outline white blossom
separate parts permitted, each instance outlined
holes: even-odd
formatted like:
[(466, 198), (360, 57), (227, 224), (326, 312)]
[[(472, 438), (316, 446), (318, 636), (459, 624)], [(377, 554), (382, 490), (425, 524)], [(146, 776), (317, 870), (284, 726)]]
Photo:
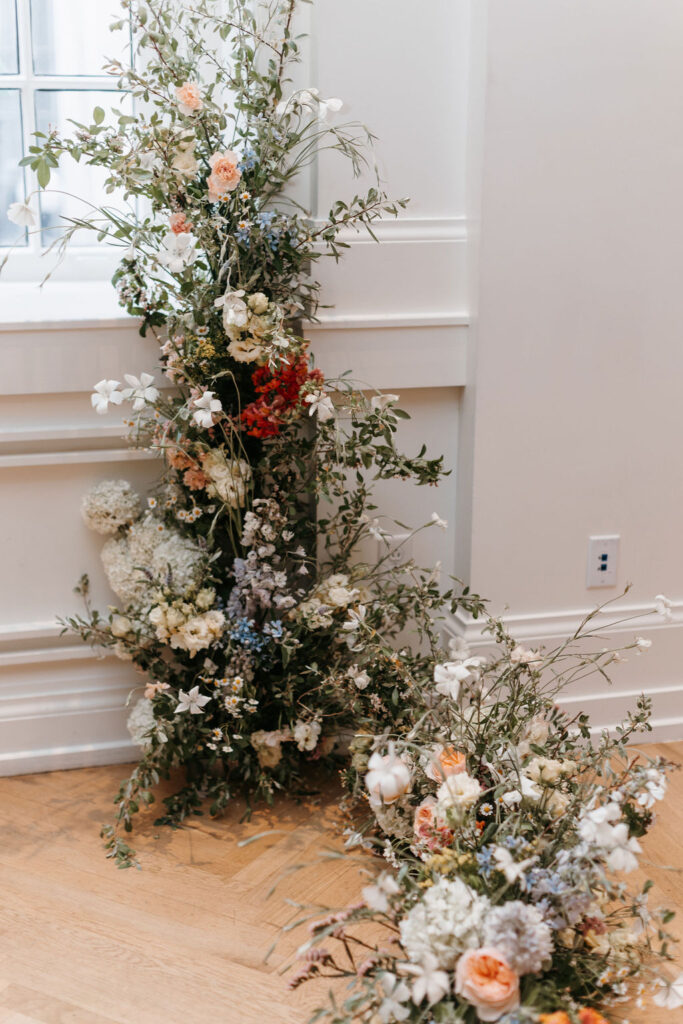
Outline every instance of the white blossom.
[(376, 879), (374, 884), (368, 885), (362, 888), (362, 895), (363, 899), (369, 908), (381, 913), (386, 913), (389, 909), (389, 897), (400, 893), (400, 887), (393, 876), (383, 871)]
[(382, 1024), (389, 1024), (394, 1021), (404, 1021), (410, 1014), (410, 1010), (404, 1004), (410, 997), (410, 990), (404, 982), (398, 980), (394, 974), (387, 972), (382, 975), (380, 982), (385, 996), (378, 1009), (378, 1016)]
[(134, 403), (132, 407), (134, 411), (139, 411), (147, 404), (151, 404), (155, 402), (159, 396), (159, 391), (154, 385), (154, 376), (148, 373), (143, 372), (139, 378), (130, 374), (125, 374), (124, 378), (129, 387), (122, 392), (124, 398), (128, 400), (132, 399)]
[(660, 988), (653, 998), (653, 1002), (659, 1006), (671, 1010), (677, 1009), (683, 1005), (683, 971), (672, 981), (666, 981), (660, 979), (659, 984)]
[(662, 594), (660, 594), (655, 596), (655, 610), (658, 615), (662, 616), (665, 620), (670, 621), (673, 617), (672, 609), (673, 605), (672, 601)]
[(321, 391), (308, 393), (304, 398), (304, 402), (309, 406), (309, 416), (316, 414), (321, 422), (326, 422), (333, 418), (335, 414), (335, 407), (329, 396)]
[(193, 419), (197, 425), (205, 429), (212, 427), (214, 423), (214, 416), (222, 411), (222, 405), (219, 399), (214, 398), (214, 391), (206, 390), (199, 399), (195, 399), (193, 403), (194, 408)]
[(36, 214), (26, 200), (25, 202), (15, 202), (10, 205), (7, 211), (7, 216), (10, 221), (18, 226), (31, 228), (36, 226), (37, 222)]
[(450, 992), (450, 978), (448, 973), (440, 969), (436, 957), (431, 953), (426, 953), (420, 963), (416, 964), (407, 963), (399, 965), (405, 973), (412, 974), (415, 978), (412, 984), (411, 991), (412, 1001), (416, 1006), (426, 999), (429, 1006), (436, 1004)]
[(412, 963), (422, 963), (429, 954), (434, 956), (440, 969), (451, 970), (461, 953), (470, 948), (478, 948), (481, 944), (485, 920), (490, 906), (488, 899), (478, 894), (460, 878), (448, 879), (442, 877), (427, 889), (420, 900), (399, 923), (402, 945)]
[(218, 308), (222, 307), (223, 313), (222, 312), (224, 326), (228, 331), (232, 328), (242, 329), (247, 325), (249, 316), (249, 309), (243, 297), (246, 293), (241, 289), (234, 291), (229, 291), (215, 300), (214, 305)]
[(448, 529), (448, 521), (442, 518), (434, 511), (431, 515), (430, 520), (432, 523), (441, 529), (446, 530)]
[(321, 725), (317, 720), (306, 722), (301, 720), (297, 720), (294, 726), (293, 733), (293, 737), (300, 751), (313, 751), (317, 745), (321, 730)]
[(124, 396), (118, 389), (120, 386), (120, 381), (103, 379), (94, 385), (94, 392), (91, 396), (91, 404), (98, 414), (103, 415), (108, 411), (109, 404), (118, 405), (122, 403)]
[(403, 759), (391, 749), (386, 755), (382, 755), (378, 752), (373, 753), (368, 762), (368, 771), (365, 777), (365, 784), (372, 798), (385, 803), (392, 803), (409, 790), (412, 780), (410, 769)]
[(370, 401), (372, 410), (381, 411), (393, 404), (399, 401), (399, 395), (388, 393), (373, 395)]
[(177, 235), (170, 230), (163, 238), (164, 250), (157, 255), (158, 261), (172, 273), (180, 273), (195, 262), (199, 254), (196, 245), (196, 239), (191, 232), (185, 232)]
[(178, 696), (178, 703), (174, 713), (179, 714), (187, 711), (195, 715), (203, 713), (203, 708), (212, 699), (208, 696), (204, 696), (199, 693), (199, 687), (195, 686), (187, 692), (180, 689)]

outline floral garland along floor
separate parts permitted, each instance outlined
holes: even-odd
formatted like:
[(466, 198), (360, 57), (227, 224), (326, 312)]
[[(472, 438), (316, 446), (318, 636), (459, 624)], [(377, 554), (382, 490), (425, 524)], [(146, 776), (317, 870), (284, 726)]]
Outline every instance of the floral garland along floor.
[[(347, 996), (321, 1007), (313, 1020), (476, 1024), (601, 1024), (622, 1001), (650, 999), (673, 1010), (683, 1005), (683, 980), (660, 970), (670, 957), (669, 911), (648, 905), (649, 885), (632, 892), (623, 876), (638, 866), (639, 838), (650, 828), (672, 764), (630, 756), (625, 743), (649, 727), (650, 706), (644, 697), (614, 736), (593, 737), (586, 715), (570, 719), (554, 702), (563, 687), (650, 645), (639, 636), (620, 650), (605, 650), (590, 615), (576, 634), (552, 651), (527, 650), (512, 640), (501, 621), (487, 617), (490, 653), (474, 655), (458, 642), (443, 650), (440, 618), (459, 609), (480, 618), (485, 604), (456, 582), (444, 593), (437, 573), (397, 559), (388, 542), (392, 524), (373, 504), (373, 478), (436, 484), (444, 472), (442, 460), (403, 454), (395, 443), (402, 412), (395, 395), (359, 390), (348, 377), (331, 381), (314, 367), (299, 324), (315, 318), (319, 287), (311, 272), (318, 258), (343, 256), (348, 229), (369, 230), (380, 215), (397, 215), (406, 201), (391, 202), (378, 182), (317, 220), (294, 200), (290, 185), (325, 150), (348, 162), (355, 177), (372, 170), (367, 129), (341, 120), (343, 101), (291, 86), (291, 71), (300, 59), (296, 0), (125, 0), (116, 29), (133, 42), (134, 62), (111, 60), (107, 69), (133, 101), (133, 113), (100, 109), (68, 138), (55, 129), (40, 133), (27, 159), (43, 190), (64, 156), (102, 168), (111, 202), (69, 219), (52, 247), (60, 258), (71, 239), (89, 231), (122, 249), (115, 281), (121, 302), (158, 341), (164, 388), (146, 371), (96, 383), (91, 403), (98, 414), (129, 403), (132, 444), (159, 452), (165, 472), (145, 502), (125, 480), (103, 480), (83, 500), (84, 523), (105, 537), (101, 564), (118, 602), (105, 616), (91, 606), (87, 577), (78, 584), (87, 612), (65, 622), (86, 641), (134, 663), (148, 680), (128, 719), (143, 756), (116, 798), (117, 822), (102, 829), (108, 854), (123, 868), (136, 862), (124, 837), (137, 810), (154, 802), (154, 785), (180, 764), (187, 784), (166, 800), (160, 823), (177, 824), (207, 801), (214, 815), (238, 792), (255, 801), (302, 790), (312, 761), (341, 770), (357, 820), (346, 844), (377, 850), (387, 862), (352, 907), (320, 917), (320, 907), (304, 912), (310, 931), (292, 987), (318, 977), (348, 978)], [(37, 227), (31, 197), (8, 211), (22, 231)], [(387, 549), (378, 562), (367, 558), (368, 541)], [(446, 526), (435, 512), (419, 530)]]

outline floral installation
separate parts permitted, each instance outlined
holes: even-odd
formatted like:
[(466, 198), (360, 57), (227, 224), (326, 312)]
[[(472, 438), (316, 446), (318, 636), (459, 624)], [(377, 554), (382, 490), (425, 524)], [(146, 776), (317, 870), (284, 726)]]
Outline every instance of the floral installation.
[[(359, 627), (396, 638), (407, 626), (430, 647), (437, 643), (432, 611), (460, 605), (477, 614), (479, 600), (461, 589), (442, 592), (435, 570), (423, 570), (389, 550), (391, 521), (379, 515), (372, 497), (373, 479), (398, 479), (434, 486), (444, 473), (442, 459), (402, 454), (395, 434), (404, 414), (395, 395), (361, 391), (347, 377), (331, 381), (315, 366), (300, 325), (316, 316), (319, 287), (310, 270), (324, 254), (340, 258), (349, 229), (368, 230), (381, 214), (396, 215), (406, 203), (390, 201), (378, 184), (316, 220), (292, 198), (291, 183), (327, 148), (347, 161), (354, 176), (372, 166), (365, 127), (339, 120), (342, 102), (292, 85), (292, 70), (300, 60), (295, 1), (123, 0), (123, 17), (114, 27), (130, 35), (136, 59), (129, 67), (113, 60), (107, 68), (132, 100), (132, 113), (115, 112), (111, 121), (101, 107), (69, 137), (54, 129), (38, 136), (27, 160), (46, 189), (52, 168), (69, 158), (106, 169), (105, 193), (123, 192), (124, 204), (87, 208), (82, 218), (67, 219), (54, 247), (60, 255), (77, 232), (89, 231), (122, 249), (114, 279), (121, 302), (158, 341), (161, 376), (148, 370), (96, 382), (90, 399), (97, 414), (124, 413), (134, 445), (157, 453), (164, 466), (161, 480), (149, 495), (139, 496), (125, 480), (101, 481), (82, 501), (83, 522), (105, 538), (100, 560), (117, 602), (105, 614), (92, 607), (87, 577), (78, 584), (87, 611), (64, 622), (86, 641), (131, 662), (145, 677), (128, 721), (141, 750), (141, 761), (117, 794), (117, 822), (103, 831), (109, 855), (122, 867), (134, 863), (134, 853), (122, 837), (139, 809), (153, 803), (155, 783), (180, 765), (186, 784), (167, 800), (159, 821), (176, 825), (206, 802), (214, 815), (237, 793), (252, 802), (305, 788), (313, 765), (335, 766), (360, 722), (401, 716), (398, 666), (406, 662), (417, 670), (428, 655), (421, 649), (388, 655), (382, 643), (359, 643)], [(364, 562), (359, 547), (368, 540), (387, 550), (377, 563)], [(427, 513), (420, 529), (445, 527), (441, 517)], [(31, 198), (10, 216), (24, 224)]]
[(650, 701), (643, 696), (613, 737), (606, 729), (595, 736), (584, 713), (571, 718), (556, 702), (557, 695), (578, 676), (602, 674), (629, 649), (639, 655), (650, 643), (639, 636), (619, 650), (606, 650), (593, 620), (589, 615), (575, 635), (551, 651), (530, 650), (515, 642), (498, 619), (487, 620), (492, 644), (474, 656), (461, 641), (442, 653), (429, 675), (404, 673), (403, 698), (412, 708), (412, 727), (356, 736), (347, 780), (360, 805), (371, 813), (357, 819), (346, 843), (383, 855), (386, 865), (363, 889), (360, 903), (320, 916), (320, 908), (311, 908), (290, 928), (308, 920), (309, 934), (290, 988), (321, 977), (348, 980), (311, 1020), (372, 1022), (542, 1024), (607, 1024), (614, 1007), (633, 999), (673, 1009), (683, 1006), (683, 974), (671, 980), (660, 968), (673, 957), (666, 927), (674, 913), (649, 904), (650, 881), (633, 888), (628, 877), (639, 865), (640, 838), (653, 826), (655, 804), (664, 797), (673, 763), (627, 750), (629, 739), (649, 729)]

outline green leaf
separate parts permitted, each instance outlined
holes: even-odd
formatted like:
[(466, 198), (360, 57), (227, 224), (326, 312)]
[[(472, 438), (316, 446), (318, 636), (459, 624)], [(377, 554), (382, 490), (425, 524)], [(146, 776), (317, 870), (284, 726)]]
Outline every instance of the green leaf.
[(96, 125), (100, 125), (104, 121), (105, 115), (104, 109), (98, 106), (94, 108), (93, 115), (93, 120)]
[(42, 188), (46, 188), (49, 183), (51, 174), (50, 167), (46, 160), (42, 159), (37, 165), (36, 168), (38, 183)]

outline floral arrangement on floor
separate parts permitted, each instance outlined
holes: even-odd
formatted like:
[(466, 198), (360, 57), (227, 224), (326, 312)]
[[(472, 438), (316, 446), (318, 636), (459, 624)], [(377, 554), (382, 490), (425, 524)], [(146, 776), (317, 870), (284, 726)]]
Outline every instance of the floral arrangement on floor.
[(448, 660), (435, 663), (431, 677), (404, 675), (404, 695), (412, 707), (413, 728), (398, 735), (393, 729), (356, 739), (350, 784), (371, 814), (346, 843), (382, 853), (387, 865), (363, 890), (359, 904), (320, 916), (320, 907), (306, 910), (310, 931), (290, 987), (319, 978), (348, 979), (311, 1021), (433, 1024), (491, 1022), (502, 1024), (607, 1024), (603, 1012), (634, 998), (640, 1007), (650, 994), (656, 1005), (673, 1009), (683, 1005), (683, 974), (673, 981), (661, 974), (661, 964), (671, 959), (670, 911), (647, 904), (651, 881), (632, 888), (627, 876), (639, 866), (640, 839), (653, 825), (655, 803), (664, 797), (671, 763), (628, 752), (626, 744), (636, 734), (649, 729), (650, 705), (644, 696), (613, 737), (606, 730), (593, 737), (586, 714), (571, 718), (554, 701), (566, 685), (623, 659), (624, 649), (640, 653), (651, 643), (639, 637), (620, 650), (606, 650), (590, 615), (574, 636), (552, 651), (528, 650), (513, 641), (499, 620), (488, 620), (493, 650), (474, 657), (462, 643), (453, 645)]
[[(104, 615), (91, 606), (87, 577), (79, 583), (87, 613), (65, 620), (84, 640), (131, 662), (147, 677), (144, 692), (131, 711), (129, 726), (143, 757), (116, 797), (117, 824), (103, 829), (108, 852), (124, 868), (135, 860), (118, 827), (130, 832), (135, 812), (154, 801), (154, 785), (178, 766), (184, 769), (187, 783), (167, 800), (161, 823), (177, 824), (207, 801), (214, 815), (238, 792), (252, 801), (301, 788), (314, 763), (337, 767), (347, 739), (362, 721), (400, 716), (399, 667), (406, 663), (418, 670), (437, 641), (431, 610), (461, 604), (476, 614), (480, 602), (466, 593), (442, 593), (435, 570), (421, 571), (385, 544), (385, 556), (371, 564), (360, 557), (359, 545), (386, 541), (388, 520), (380, 518), (372, 498), (372, 479), (398, 479), (436, 485), (443, 472), (442, 459), (405, 455), (397, 449), (398, 396), (357, 390), (348, 378), (327, 381), (313, 363), (300, 323), (315, 318), (319, 287), (310, 270), (324, 254), (340, 258), (349, 229), (368, 230), (381, 214), (396, 215), (406, 203), (390, 201), (378, 185), (346, 202), (339, 200), (320, 222), (294, 198), (294, 182), (324, 149), (336, 152), (356, 176), (369, 165), (370, 134), (358, 123), (337, 123), (342, 102), (292, 85), (291, 76), (300, 58), (295, 1), (123, 0), (124, 16), (115, 26), (131, 37), (136, 59), (129, 65), (113, 60), (107, 68), (132, 102), (132, 112), (94, 110), (91, 124), (78, 124), (70, 138), (53, 129), (39, 137), (27, 160), (44, 189), (60, 159), (72, 158), (106, 170), (105, 192), (122, 199), (68, 220), (54, 246), (60, 256), (75, 235), (88, 231), (121, 248), (122, 261), (114, 277), (121, 302), (158, 341), (162, 381), (146, 371), (95, 383), (91, 404), (99, 414), (126, 408), (133, 444), (160, 454), (165, 469), (157, 487), (142, 499), (125, 480), (103, 480), (83, 500), (85, 524), (106, 538), (101, 553), (104, 571), (118, 602)], [(378, 642), (358, 643), (359, 627), (396, 638), (407, 625), (425, 644), (399, 658)], [(15, 221), (30, 225), (33, 216), (29, 201), (9, 211)], [(435, 513), (419, 529), (446, 525)]]

